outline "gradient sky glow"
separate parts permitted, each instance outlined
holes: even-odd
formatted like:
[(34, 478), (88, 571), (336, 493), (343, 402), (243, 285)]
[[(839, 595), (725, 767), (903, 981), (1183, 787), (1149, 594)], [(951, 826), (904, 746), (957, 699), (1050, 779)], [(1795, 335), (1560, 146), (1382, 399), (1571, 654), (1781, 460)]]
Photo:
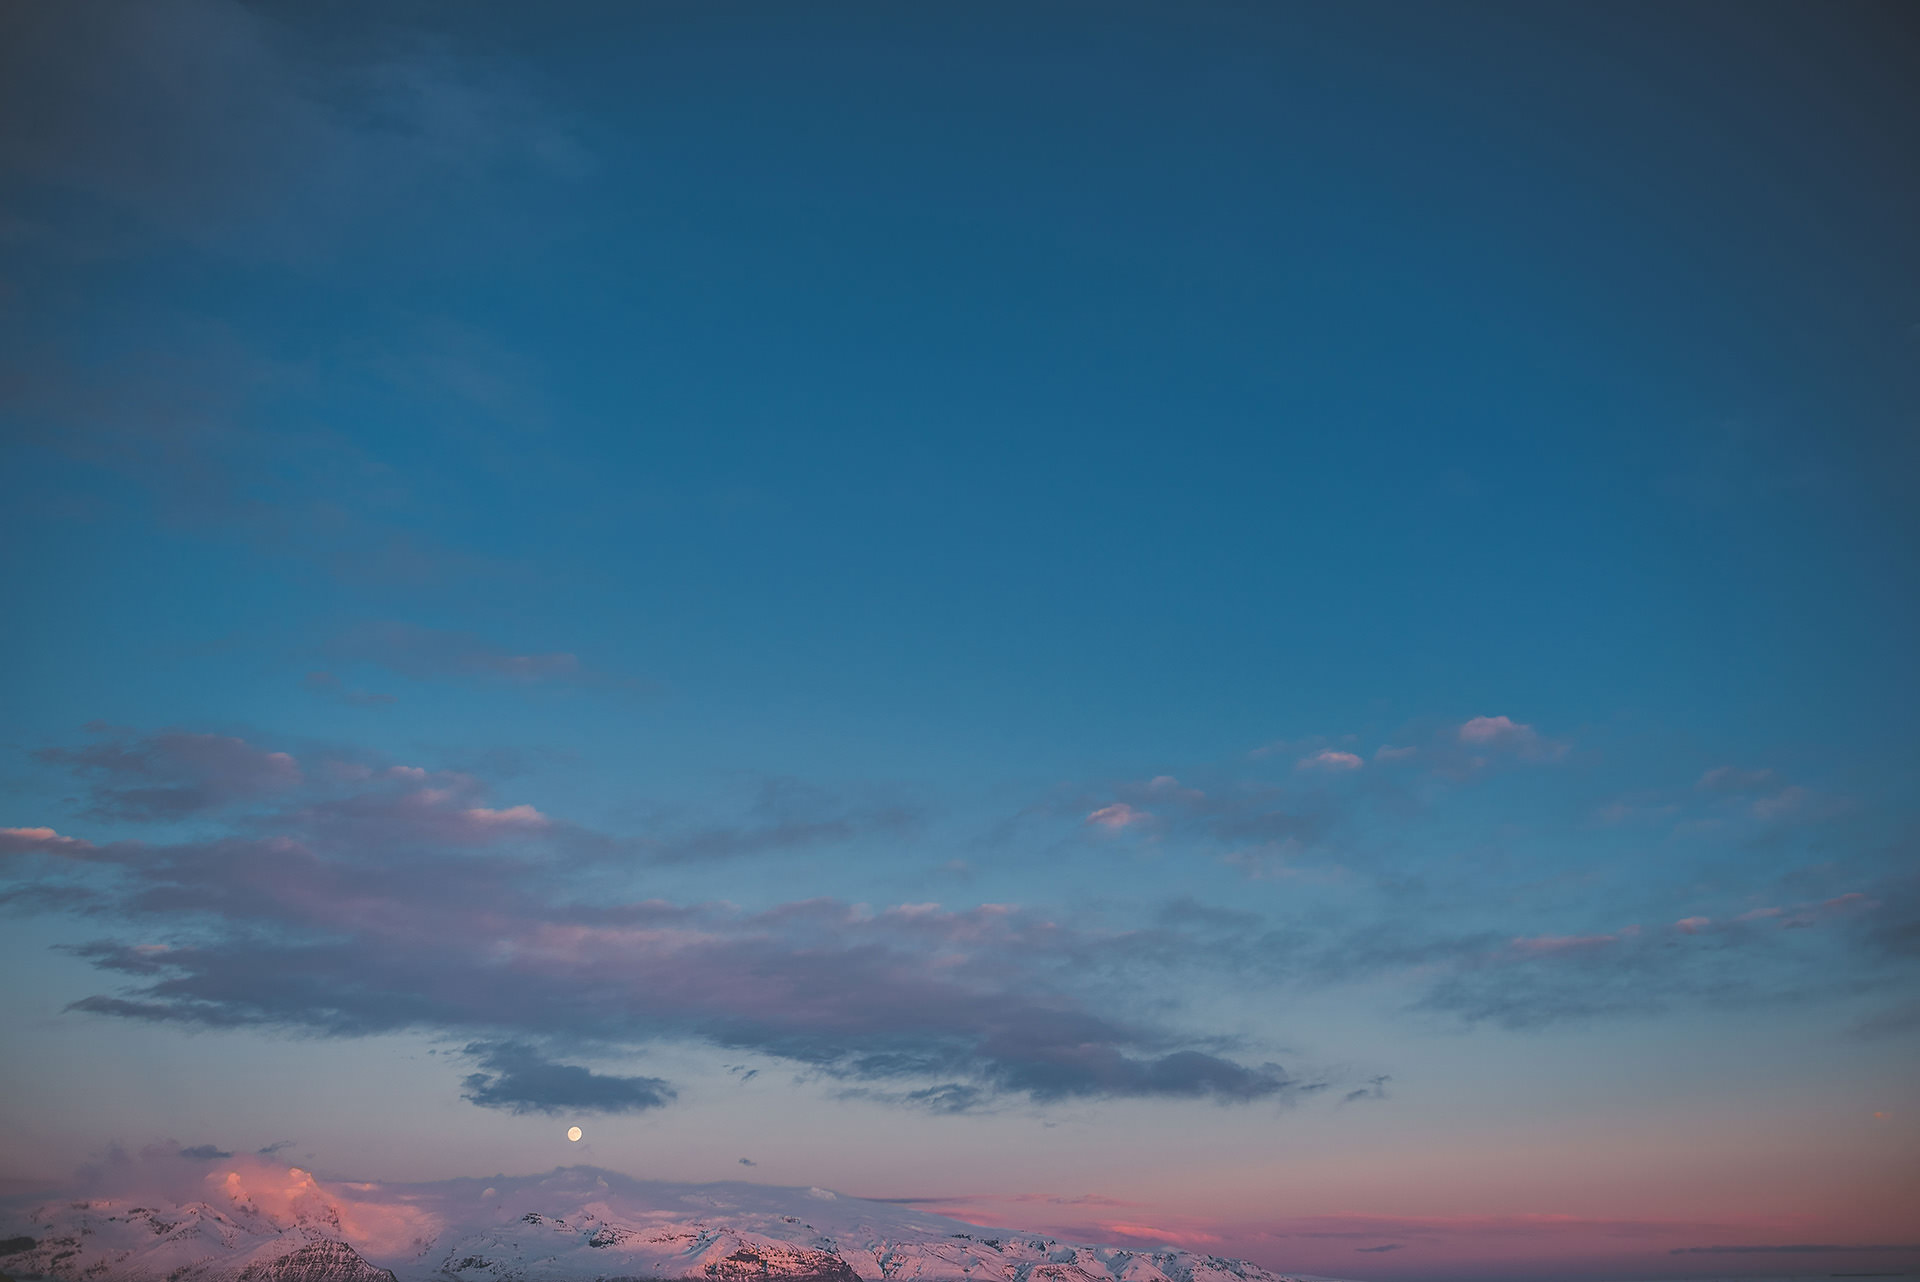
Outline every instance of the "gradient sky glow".
[(653, 1179), (807, 1184), (1106, 1241), (1170, 1241), (1306, 1272), (1374, 1279), (1683, 1277), (1920, 1268), (1920, 682), (1920, 73), (1920, 22), (1908, 4), (307, 6), (192, 0), (66, 5), (0, 2), (0, 910), (0, 1192), (42, 1188), (118, 1147), (283, 1153), (330, 1178), (423, 1180), (589, 1162)]

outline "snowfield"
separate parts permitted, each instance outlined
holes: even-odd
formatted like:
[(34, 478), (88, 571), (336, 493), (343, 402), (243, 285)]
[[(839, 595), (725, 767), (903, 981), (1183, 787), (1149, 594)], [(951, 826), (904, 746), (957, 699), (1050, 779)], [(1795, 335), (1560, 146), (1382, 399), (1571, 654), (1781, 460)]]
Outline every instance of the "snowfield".
[(8, 1217), (0, 1235), (0, 1274), (90, 1282), (599, 1282), (620, 1279), (694, 1279), (721, 1282), (1292, 1282), (1250, 1263), (1172, 1249), (1152, 1251), (1062, 1242), (1035, 1234), (987, 1229), (900, 1205), (843, 1197), (828, 1191), (731, 1183), (691, 1185), (643, 1181), (591, 1167), (564, 1168), (543, 1176), (414, 1184), (324, 1184), (298, 1168), (255, 1167), (215, 1171), (195, 1200), (95, 1199), (48, 1203)]

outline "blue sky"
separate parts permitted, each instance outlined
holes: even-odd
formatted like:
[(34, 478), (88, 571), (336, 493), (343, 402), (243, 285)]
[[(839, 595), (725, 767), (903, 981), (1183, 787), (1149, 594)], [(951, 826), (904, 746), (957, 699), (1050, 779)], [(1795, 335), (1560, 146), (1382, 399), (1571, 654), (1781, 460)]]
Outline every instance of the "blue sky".
[[(335, 1176), (424, 1178), (558, 1162), (556, 1112), (602, 1117), (600, 1162), (661, 1178), (721, 1178), (754, 1141), (767, 1180), (946, 1198), (1010, 1221), (1032, 1191), (1157, 1208), (1161, 1225), (1284, 1266), (1415, 1278), (1495, 1267), (1553, 1277), (1599, 1255), (1532, 1227), (1522, 1263), (1489, 1248), (1497, 1216), (1639, 1224), (1649, 1269), (1697, 1241), (1890, 1243), (1915, 1186), (1914, 579), (1920, 193), (1908, 16), (1897, 6), (893, 7), (299, 8), (180, 3), (14, 11), (0, 64), (1, 558), (14, 624), (0, 632), (6, 968), (37, 979), (8, 996), (7, 1179), (51, 1179), (108, 1145), (300, 1142)], [(1315, 1215), (1368, 1216), (1392, 1254), (1323, 1256)], [(1851, 1171), (1817, 1206), (1774, 1171)], [(1114, 1174), (1128, 1145), (1162, 1145), (1161, 1174)]]

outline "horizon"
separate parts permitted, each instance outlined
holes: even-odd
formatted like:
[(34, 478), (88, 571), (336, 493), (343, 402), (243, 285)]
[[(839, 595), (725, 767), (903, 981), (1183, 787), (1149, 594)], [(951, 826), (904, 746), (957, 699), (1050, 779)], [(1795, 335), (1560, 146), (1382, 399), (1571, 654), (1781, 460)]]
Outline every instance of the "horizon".
[(640, 1178), (825, 1188), (1093, 1242), (1167, 1241), (1279, 1271), (1396, 1282), (1920, 1273), (1920, 690), (1911, 659), (1920, 616), (1920, 8), (1885, 2), (1066, 5), (484, 4), (0, 0), (0, 560), (9, 596), (0, 672), (0, 1196), (109, 1181), (115, 1165), (280, 1158), (326, 1180), (407, 1183), (589, 1163)]
[[(925, 1204), (943, 1201), (935, 1198), (862, 1198), (815, 1186), (771, 1185), (741, 1178), (687, 1183), (655, 1181), (587, 1163), (562, 1164), (549, 1171), (510, 1175), (504, 1172), (427, 1181), (377, 1182), (328, 1181), (298, 1167), (282, 1170), (275, 1154), (186, 1152), (163, 1143), (133, 1156), (120, 1151), (96, 1168), (82, 1171), (76, 1188), (92, 1190), (89, 1201), (74, 1202), (73, 1207), (114, 1207), (171, 1200), (178, 1205), (229, 1198), (278, 1222), (296, 1220), (301, 1202), (318, 1191), (348, 1223), (363, 1226), (345, 1236), (377, 1261), (395, 1254), (406, 1236), (419, 1231), (422, 1216), (455, 1214), (446, 1200), (435, 1206), (432, 1193), (476, 1195), (492, 1206), (497, 1219), (516, 1220), (523, 1208), (557, 1214), (555, 1200), (580, 1191), (561, 1177), (593, 1176), (602, 1196), (651, 1194), (648, 1205), (665, 1208), (677, 1203), (695, 1211), (694, 1222), (746, 1223), (778, 1209), (763, 1196), (775, 1192), (797, 1196), (789, 1206), (809, 1218), (828, 1217), (848, 1201), (895, 1211), (892, 1234), (908, 1227), (942, 1235), (955, 1226), (1024, 1235), (1039, 1232), (1060, 1243), (1140, 1254), (1171, 1251), (1210, 1254), (1171, 1238), (1143, 1236), (1140, 1241), (1102, 1242), (1086, 1237), (1083, 1225), (1054, 1232), (998, 1222), (982, 1222)], [(1686, 1274), (1692, 1282), (1745, 1282), (1749, 1279), (1790, 1282), (1805, 1278), (1909, 1276), (1900, 1272)], [(762, 1195), (762, 1204), (714, 1203), (706, 1195), (715, 1189), (733, 1197)], [(1293, 1270), (1288, 1274), (1305, 1282), (1361, 1282), (1357, 1279)], [(0, 1195), (0, 1209), (26, 1206), (30, 1197)], [(601, 1204), (599, 1218), (618, 1224), (618, 1209)], [(1621, 1282), (1673, 1282), (1646, 1273)], [(1794, 1245), (1785, 1250), (1805, 1256), (1820, 1248)], [(401, 1200), (381, 1203), (380, 1196), (388, 1193)], [(627, 1183), (609, 1187), (608, 1176)]]

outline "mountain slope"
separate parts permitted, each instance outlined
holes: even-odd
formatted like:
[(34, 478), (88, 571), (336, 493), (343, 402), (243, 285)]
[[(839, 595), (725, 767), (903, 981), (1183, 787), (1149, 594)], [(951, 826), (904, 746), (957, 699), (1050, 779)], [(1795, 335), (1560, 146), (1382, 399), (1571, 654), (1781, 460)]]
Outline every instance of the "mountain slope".
[(739, 1184), (681, 1185), (642, 1181), (594, 1168), (565, 1168), (544, 1176), (407, 1185), (323, 1184), (302, 1170), (256, 1166), (209, 1176), (198, 1200), (87, 1200), (43, 1204), (0, 1229), (0, 1238), (22, 1233), (32, 1245), (0, 1255), (0, 1271), (17, 1278), (43, 1276), (76, 1282), (588, 1282), (604, 1279), (698, 1279), (702, 1282), (1288, 1282), (1252, 1264), (1175, 1250), (1150, 1251), (1064, 1243), (1034, 1234), (992, 1231), (899, 1205), (841, 1197), (827, 1191)]

